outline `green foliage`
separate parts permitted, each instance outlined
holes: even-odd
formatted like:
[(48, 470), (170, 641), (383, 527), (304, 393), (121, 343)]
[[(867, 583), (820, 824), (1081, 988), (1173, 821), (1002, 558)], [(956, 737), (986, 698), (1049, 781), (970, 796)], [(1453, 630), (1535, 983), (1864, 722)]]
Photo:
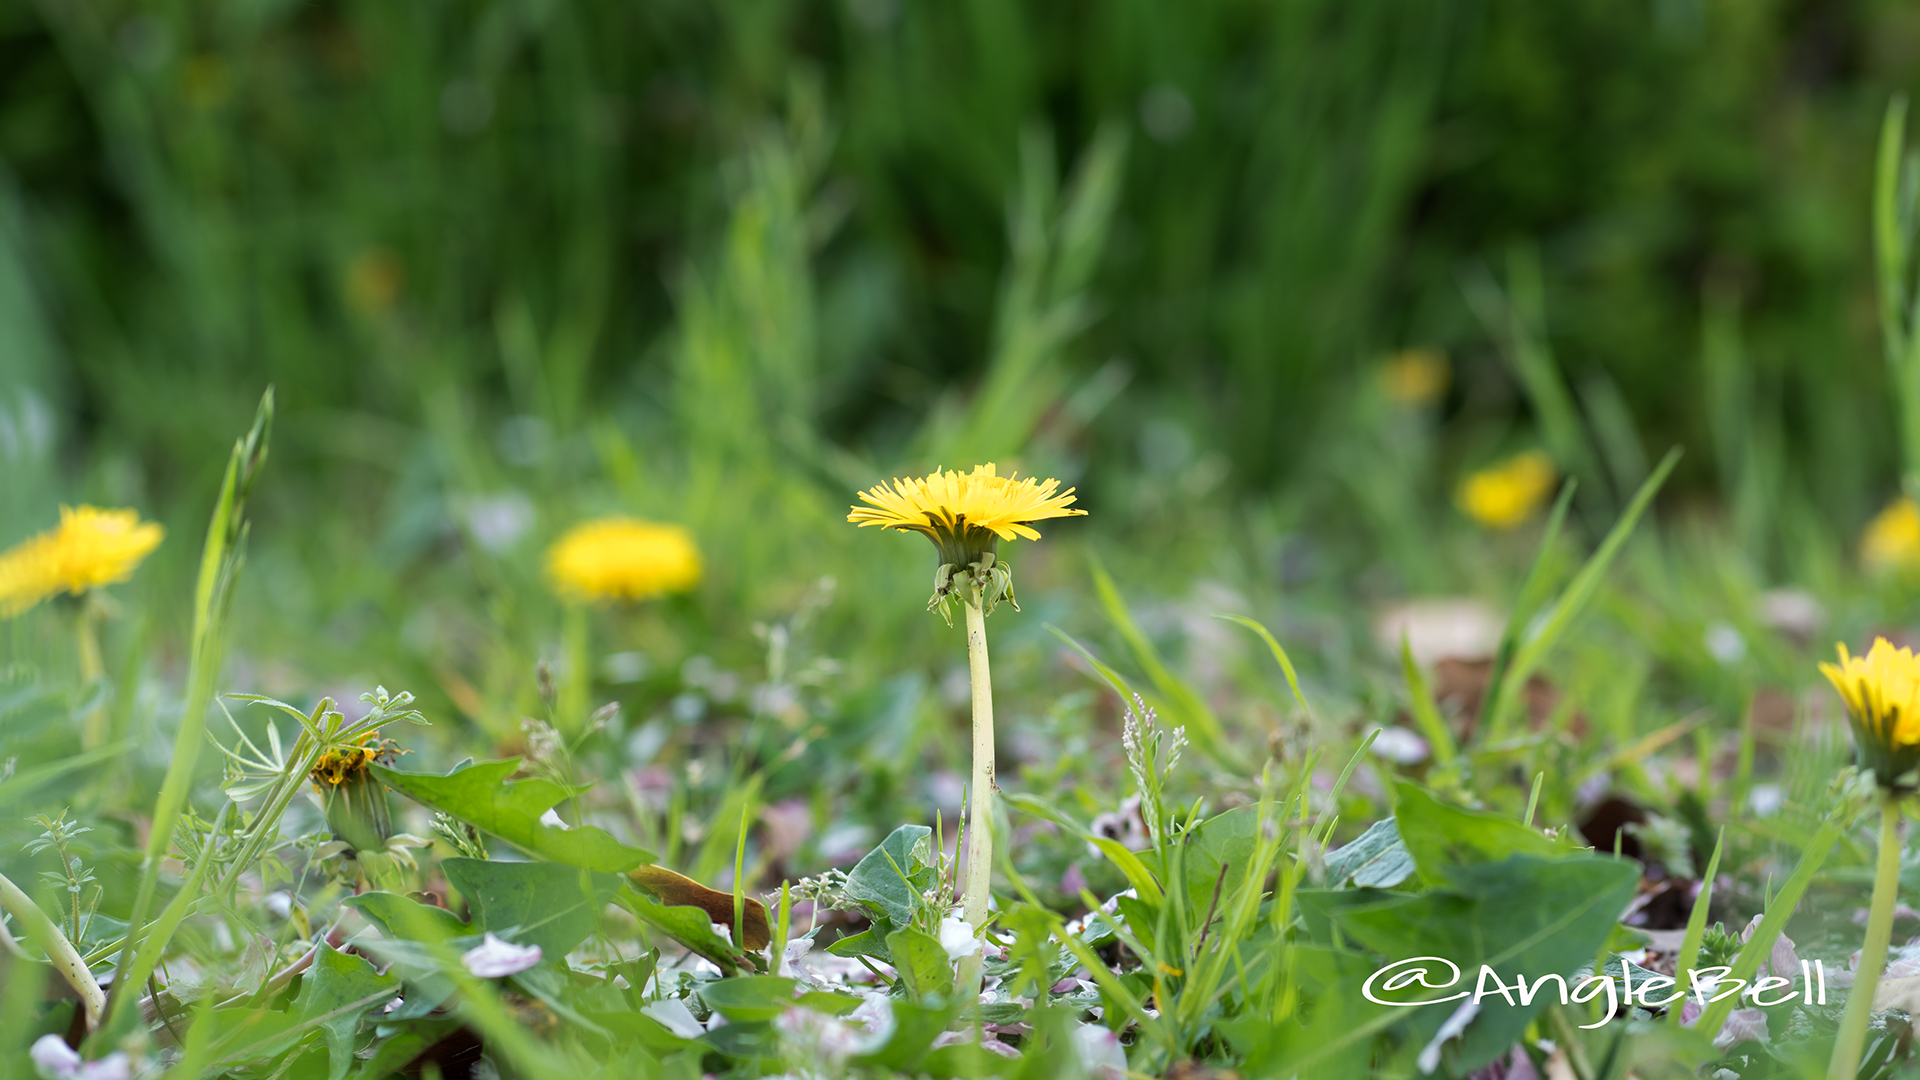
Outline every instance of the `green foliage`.
[(595, 826), (564, 827), (541, 823), (541, 815), (562, 801), (582, 793), (545, 779), (508, 780), (520, 767), (519, 758), (500, 761), (470, 764), (443, 775), (415, 773), (374, 765), (375, 774), (396, 790), (432, 808), (457, 817), (533, 855), (604, 874), (619, 874), (654, 860), (651, 854), (623, 845)]
[(474, 926), (521, 944), (538, 945), (547, 957), (562, 958), (595, 931), (598, 915), (621, 886), (611, 875), (599, 874), (556, 863), (518, 863), (459, 858), (442, 860), (441, 866), (452, 886), (472, 904)]
[[(1596, 970), (1609, 987), (1716, 959), (1752, 978), (1785, 947), (1843, 970), (1872, 861), (1846, 742), (1812, 661), (1915, 623), (1911, 575), (1855, 573), (1859, 527), (1920, 461), (1914, 178), (1903, 101), (1914, 23), (1898, 6), (1568, 3), (1049, 5), (848, 3), (133, 6), (89, 0), (0, 10), (0, 544), (46, 527), (60, 502), (140, 506), (170, 537), (134, 577), (0, 621), (0, 1073), (21, 1072), (36, 1038), (84, 1029), (87, 1058), (127, 1052), (136, 1075), (345, 1080), (482, 1071), (508, 1079), (776, 1076), (1462, 1076), (1517, 1053), (1543, 1076), (1779, 1076), (1817, 1071), (1845, 998), (1764, 1008), (1769, 1043), (1713, 1044), (1742, 997), (1687, 1018), (1542, 997), (1392, 1009), (1359, 993), (1383, 964), (1432, 955), (1511, 983)], [(993, 809), (995, 900), (977, 996), (948, 954), (965, 722), (957, 637), (922, 610), (928, 551), (843, 521), (851, 493), (891, 474), (989, 460), (1074, 485), (1091, 515), (1009, 548), (1029, 611), (995, 619), (1001, 767)], [(543, 581), (542, 545), (579, 520), (619, 512), (687, 525), (704, 559), (697, 589), (636, 604), (565, 605)], [(385, 811), (377, 890), (343, 868), (314, 765), (360, 736), (404, 741), (359, 792)], [(1449, 503), (1468, 469), (1538, 444), (1567, 479), (1554, 505), (1508, 533), (1479, 529)], [(1437, 384), (1410, 396), (1381, 359), (1426, 346), (1444, 355)], [(542, 948), (539, 963), (499, 976), (467, 962), (489, 935)], [(1389, 634), (1410, 601), (1438, 598), (1472, 618)], [(1913, 1068), (1891, 1025), (1862, 1075)]]

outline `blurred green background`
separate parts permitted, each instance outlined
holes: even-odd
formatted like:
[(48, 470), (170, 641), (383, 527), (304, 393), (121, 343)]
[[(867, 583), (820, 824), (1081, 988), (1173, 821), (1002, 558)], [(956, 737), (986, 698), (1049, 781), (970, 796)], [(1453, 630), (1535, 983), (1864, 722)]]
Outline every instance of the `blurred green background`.
[[(273, 690), (394, 680), (505, 734), (532, 691), (526, 656), (554, 654), (561, 616), (539, 580), (543, 544), (580, 517), (615, 510), (686, 522), (702, 539), (710, 574), (698, 596), (604, 619), (595, 643), (669, 672), (695, 654), (745, 666), (804, 621), (863, 685), (958, 650), (921, 606), (932, 561), (916, 540), (857, 532), (841, 520), (854, 489), (909, 470), (993, 459), (1076, 483), (1091, 514), (1011, 553), (1036, 616), (1008, 621), (1017, 665), (1067, 585), (1084, 593), (1083, 544), (1101, 553), (1129, 591), (1174, 594), (1217, 581), (1227, 607), (1271, 613), (1281, 596), (1323, 589), (1327, 605), (1500, 585), (1527, 556), (1527, 541), (1488, 543), (1450, 501), (1462, 474), (1511, 451), (1544, 444), (1582, 485), (1577, 511), (1595, 537), (1663, 452), (1687, 449), (1660, 513), (1726, 541), (1699, 562), (1754, 585), (1832, 581), (1896, 483), (1894, 421), (1876, 321), (1868, 217), (1875, 132), (1890, 96), (1920, 86), (1920, 9), (1902, 2), (1756, 0), (1078, 3), (751, 0), (630, 4), (32, 0), (0, 7), (0, 541), (50, 526), (59, 500), (136, 506), (172, 535), (124, 596), (159, 599), (114, 633), (177, 660), (187, 582), (225, 450), (270, 382), (281, 408), (240, 603), (234, 684)], [(1408, 347), (1444, 350), (1451, 374), (1437, 403), (1410, 406), (1382, 392), (1382, 362)], [(1309, 638), (1310, 664), (1339, 664), (1344, 639), (1330, 629)], [(64, 655), (16, 620), (15, 655)]]

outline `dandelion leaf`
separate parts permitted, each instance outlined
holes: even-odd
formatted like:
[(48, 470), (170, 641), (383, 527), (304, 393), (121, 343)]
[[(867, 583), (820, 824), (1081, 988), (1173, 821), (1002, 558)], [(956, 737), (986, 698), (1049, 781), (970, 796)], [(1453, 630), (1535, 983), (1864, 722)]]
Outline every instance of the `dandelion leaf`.
[(409, 897), (385, 891), (372, 891), (345, 899), (342, 905), (358, 910), (388, 938), (402, 940), (440, 943), (475, 932), (473, 928), (446, 909), (418, 902)]
[(532, 855), (599, 873), (620, 874), (654, 861), (652, 854), (623, 844), (602, 829), (592, 826), (563, 828), (541, 823), (541, 815), (553, 806), (584, 791), (543, 779), (508, 780), (520, 766), (520, 758), (461, 766), (446, 774), (409, 772), (374, 764), (374, 773), (396, 791), (428, 807), (456, 816)]
[(1400, 783), (1397, 787), (1396, 819), (1400, 836), (1423, 880), (1437, 885), (1451, 881), (1460, 867), (1504, 860), (1517, 854), (1549, 858), (1573, 856), (1576, 850), (1506, 816), (1447, 805), (1416, 784)]
[(721, 979), (702, 985), (698, 994), (710, 1006), (731, 1021), (769, 1021), (785, 1012), (793, 1003), (796, 983), (794, 979), (765, 975)]
[(1185, 869), (1191, 907), (1198, 913), (1204, 913), (1212, 907), (1216, 886), (1223, 905), (1235, 896), (1244, 880), (1257, 844), (1259, 825), (1259, 806), (1244, 806), (1215, 816), (1198, 825), (1186, 846)]
[(732, 975), (739, 968), (753, 966), (748, 956), (735, 948), (731, 941), (714, 931), (712, 921), (704, 909), (692, 906), (669, 906), (662, 904), (646, 893), (624, 885), (614, 897), (620, 904), (653, 929), (665, 934), (694, 952), (719, 966), (724, 974)]
[(388, 1001), (399, 992), (401, 981), (397, 976), (379, 974), (366, 959), (342, 953), (322, 943), (291, 1010), (297, 1022), (316, 1025), (323, 1031), (328, 1051), (328, 1080), (342, 1080), (354, 1062), (355, 1036), (362, 1016), (369, 1010)]
[(474, 929), (490, 932), (519, 944), (540, 946), (546, 960), (559, 961), (592, 933), (598, 915), (619, 889), (619, 879), (561, 864), (449, 858), (440, 863), (451, 885), (467, 898), (473, 909)]
[(886, 941), (899, 977), (912, 1001), (923, 1000), (928, 994), (947, 995), (953, 988), (954, 972), (946, 951), (939, 940), (919, 929), (908, 927), (892, 932)]
[[(1418, 894), (1380, 893), (1373, 902), (1343, 905), (1330, 915), (1345, 938), (1390, 961), (1414, 957), (1445, 957), (1460, 967), (1458, 984), (1420, 991), (1421, 997), (1436, 998), (1476, 988), (1484, 964), (1510, 988), (1523, 974), (1530, 982), (1554, 975), (1570, 978), (1603, 946), (1640, 880), (1637, 864), (1589, 855), (1566, 858), (1514, 855), (1502, 861), (1453, 866), (1448, 887)], [(1465, 1075), (1505, 1052), (1549, 1001), (1559, 1001), (1558, 985), (1549, 980), (1529, 1004), (1491, 993), (1482, 999), (1480, 1011), (1455, 1042), (1449, 1040), (1442, 1053), (1453, 1075)], [(1405, 1011), (1405, 1045), (1424, 1046), (1459, 1005), (1448, 1002)]]
[(1302, 1000), (1313, 1004), (1300, 1022), (1276, 1024), (1254, 1011), (1218, 1022), (1220, 1033), (1245, 1059), (1244, 1075), (1280, 1075), (1354, 1077), (1370, 1075), (1376, 1038), (1408, 1011), (1375, 1004), (1353, 991), (1380, 965), (1377, 959), (1363, 953), (1316, 944), (1299, 944), (1291, 952), (1292, 973)]
[(845, 890), (846, 896), (882, 911), (896, 926), (906, 926), (912, 922), (924, 890), (932, 885), (930, 827), (916, 825), (902, 825), (859, 861), (849, 874)]
[(1349, 881), (1357, 887), (1390, 888), (1399, 884), (1415, 872), (1415, 863), (1401, 837), (1397, 819), (1387, 818), (1372, 825), (1358, 838), (1325, 856), (1328, 886), (1336, 888)]
[(825, 951), (832, 955), (847, 958), (870, 956), (891, 964), (892, 960), (885, 943), (886, 934), (891, 933), (891, 922), (883, 916), (876, 920), (874, 926), (866, 930), (837, 939), (827, 946)]

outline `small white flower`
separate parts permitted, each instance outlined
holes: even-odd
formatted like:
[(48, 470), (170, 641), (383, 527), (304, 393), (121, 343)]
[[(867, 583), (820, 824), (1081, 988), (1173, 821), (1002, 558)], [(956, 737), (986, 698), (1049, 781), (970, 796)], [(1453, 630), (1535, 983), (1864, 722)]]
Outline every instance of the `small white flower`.
[(48, 1034), (40, 1037), (30, 1048), (30, 1057), (42, 1075), (60, 1080), (66, 1080), (76, 1075), (81, 1065), (82, 1060), (78, 1052), (73, 1049), (58, 1035)]
[(567, 830), (571, 828), (557, 813), (553, 808), (549, 808), (541, 815), (539, 822), (543, 825), (563, 830)]
[(489, 931), (481, 944), (466, 952), (463, 957), (463, 964), (474, 976), (482, 978), (501, 978), (522, 972), (538, 964), (543, 957), (540, 946), (520, 946), (501, 940)]
[(942, 920), (939, 929), (939, 941), (952, 961), (975, 954), (980, 949), (980, 942), (969, 924), (960, 918), (949, 916)]

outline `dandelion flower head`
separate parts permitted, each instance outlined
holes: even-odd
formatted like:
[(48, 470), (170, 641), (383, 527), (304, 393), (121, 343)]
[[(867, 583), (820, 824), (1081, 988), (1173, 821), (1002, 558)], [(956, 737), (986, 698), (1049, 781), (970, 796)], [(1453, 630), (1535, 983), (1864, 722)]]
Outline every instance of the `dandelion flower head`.
[(1423, 406), (1436, 401), (1447, 392), (1451, 375), (1446, 353), (1434, 348), (1409, 348), (1390, 356), (1380, 372), (1381, 385), (1388, 398), (1398, 404), (1410, 406)]
[(61, 592), (78, 595), (98, 587), (126, 580), (138, 565), (164, 538), (164, 528), (155, 522), (142, 522), (134, 509), (107, 510), (85, 505), (77, 507), (62, 506), (60, 524), (0, 553), (0, 615), (14, 616)]
[(1498, 530), (1510, 530), (1532, 518), (1553, 492), (1557, 475), (1551, 460), (1544, 452), (1533, 450), (1522, 453), (1496, 465), (1473, 473), (1462, 483), (1456, 495), (1456, 501), (1461, 509), (1485, 527)]
[(1863, 759), (1887, 783), (1920, 759), (1920, 661), (1909, 648), (1896, 648), (1884, 638), (1877, 638), (1864, 657), (1851, 656), (1843, 643), (1837, 646), (1839, 664), (1820, 664), (1820, 669), (1845, 701)]
[(700, 581), (702, 567), (699, 553), (688, 530), (678, 526), (615, 516), (582, 523), (564, 534), (547, 552), (547, 570), (553, 586), (563, 598), (578, 601), (613, 600), (635, 601), (690, 589)]
[(309, 776), (317, 790), (323, 785), (336, 788), (364, 774), (368, 766), (384, 755), (409, 752), (400, 748), (395, 741), (379, 738), (377, 730), (369, 730), (350, 742), (331, 747), (319, 756)]
[(1902, 496), (1895, 499), (1871, 520), (1863, 536), (1861, 546), (1862, 563), (1871, 571), (1884, 572), (1905, 569), (1920, 569), (1920, 506), (1910, 497)]
[(1038, 539), (1040, 534), (1029, 524), (1041, 520), (1086, 514), (1085, 510), (1072, 508), (1074, 489), (1059, 491), (1059, 481), (998, 475), (995, 463), (986, 463), (967, 473), (943, 469), (921, 478), (897, 479), (859, 493), (859, 498), (869, 505), (852, 507), (847, 519), (862, 527), (873, 526), (919, 532), (946, 550), (955, 540), (973, 548), (1000, 539)]

